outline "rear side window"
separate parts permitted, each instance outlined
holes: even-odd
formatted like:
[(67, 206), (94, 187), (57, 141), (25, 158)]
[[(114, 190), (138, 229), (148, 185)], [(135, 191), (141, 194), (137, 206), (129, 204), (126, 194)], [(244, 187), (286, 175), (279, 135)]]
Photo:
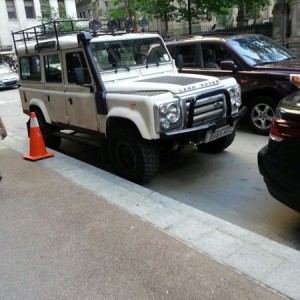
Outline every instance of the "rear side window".
[(34, 56), (22, 57), (19, 62), (20, 68), (20, 72), (21, 78), (22, 80), (39, 81), (41, 80), (40, 58), (40, 57), (36, 55)]
[(59, 54), (49, 54), (51, 55), (46, 55), (44, 58), (45, 70), (46, 82), (51, 83), (60, 83), (62, 82), (61, 67), (61, 63)]

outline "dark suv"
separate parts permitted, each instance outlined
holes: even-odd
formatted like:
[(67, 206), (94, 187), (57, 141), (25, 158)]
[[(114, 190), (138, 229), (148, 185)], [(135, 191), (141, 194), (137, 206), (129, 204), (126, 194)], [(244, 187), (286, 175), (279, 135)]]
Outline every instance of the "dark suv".
[(296, 211), (300, 212), (300, 187), (299, 183), (300, 165), (299, 155), (300, 151), (300, 92), (289, 95), (279, 103), (274, 115), (269, 137), (269, 143), (258, 152), (258, 164), (259, 170), (271, 195), (278, 200)]
[(171, 41), (167, 41), (167, 46), (180, 72), (187, 73), (210, 75), (221, 77), (226, 76), (233, 76), (241, 86), (242, 98), (242, 104), (247, 107), (247, 112), (244, 118), (245, 123), (255, 132), (259, 134), (268, 135), (270, 128), (274, 110), (281, 99), (290, 94), (300, 90), (300, 58), (295, 55), (269, 38), (261, 35), (234, 35), (236, 36), (208, 37), (196, 37)]

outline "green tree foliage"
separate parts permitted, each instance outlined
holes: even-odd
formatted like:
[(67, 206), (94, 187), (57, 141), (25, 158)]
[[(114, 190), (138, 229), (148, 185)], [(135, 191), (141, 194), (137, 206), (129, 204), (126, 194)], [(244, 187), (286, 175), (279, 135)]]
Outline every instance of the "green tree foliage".
[(216, 15), (220, 15), (228, 13), (228, 9), (238, 5), (239, 9), (245, 5), (246, 13), (252, 18), (257, 16), (258, 12), (264, 7), (268, 6), (270, 2), (269, 0), (186, 0), (190, 2), (190, 12), (188, 11), (188, 7), (185, 1), (178, 0), (179, 5), (177, 10), (174, 15), (175, 19), (182, 20), (196, 19), (200, 17), (204, 18), (209, 17), (209, 14), (212, 13)]
[(137, 15), (142, 15), (150, 19), (154, 17), (158, 17), (160, 21), (165, 24), (165, 35), (168, 31), (168, 21), (187, 21), (190, 23), (194, 20), (211, 20), (212, 15), (216, 15), (218, 20), (222, 20), (222, 26), (226, 25), (226, 20), (232, 13), (233, 6), (238, 6), (242, 12), (243, 9), (243, 17), (247, 17), (256, 20), (262, 8), (268, 6), (270, 0), (179, 0), (175, 1), (163, 0), (111, 0), (114, 7), (109, 9), (109, 17), (121, 18), (134, 17), (137, 21)]
[[(55, 10), (49, 6), (49, 1), (45, 0), (41, 0), (41, 10), (42, 16), (38, 18), (43, 24), (48, 23), (53, 21), (57, 21), (56, 26), (57, 30), (62, 31), (70, 31), (75, 29), (79, 31), (80, 27), (73, 23), (72, 25), (72, 19), (66, 15), (65, 8), (61, 5), (59, 5), (58, 10), (59, 11), (55, 11)], [(54, 32), (54, 26), (51, 24), (46, 27), (45, 26), (45, 31), (48, 33)]]
[[(202, 18), (209, 18), (211, 14), (220, 15), (228, 13), (228, 10), (235, 6), (242, 7), (245, 5), (247, 16), (255, 19), (262, 7), (266, 7), (270, 4), (270, 0), (179, 0), (171, 2), (167, 0), (113, 0), (113, 4), (120, 7), (116, 9), (110, 9), (109, 15), (112, 16), (123, 16), (121, 17), (135, 16), (138, 10), (142, 15), (154, 16), (159, 15), (163, 21), (175, 20), (176, 21), (185, 21)], [(188, 9), (188, 1), (190, 4), (190, 9)]]
[(140, 10), (137, 4), (138, 4), (137, 0), (112, 0), (113, 5), (114, 3), (114, 8), (109, 9), (109, 17), (117, 18), (122, 19), (129, 17), (134, 17), (136, 16), (136, 12)]

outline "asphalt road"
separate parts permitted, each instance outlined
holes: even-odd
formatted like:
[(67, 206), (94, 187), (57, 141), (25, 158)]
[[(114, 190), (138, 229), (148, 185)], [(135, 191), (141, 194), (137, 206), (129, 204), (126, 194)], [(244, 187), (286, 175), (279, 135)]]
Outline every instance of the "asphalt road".
[[(210, 214), (281, 243), (296, 249), (300, 249), (300, 214), (288, 208), (270, 196), (258, 171), (257, 164), (257, 151), (267, 143), (267, 137), (259, 136), (240, 129), (233, 144), (221, 154), (211, 155), (199, 152), (196, 148), (191, 145), (182, 150), (161, 158), (161, 166), (158, 176), (148, 183), (146, 187)], [(27, 118), (22, 112), (17, 89), (0, 91), (0, 108), (1, 116), (5, 121), (9, 134), (20, 136), (27, 136), (25, 125)], [(105, 158), (101, 157), (99, 148), (68, 141), (63, 141), (61, 151), (78, 159), (112, 172)]]

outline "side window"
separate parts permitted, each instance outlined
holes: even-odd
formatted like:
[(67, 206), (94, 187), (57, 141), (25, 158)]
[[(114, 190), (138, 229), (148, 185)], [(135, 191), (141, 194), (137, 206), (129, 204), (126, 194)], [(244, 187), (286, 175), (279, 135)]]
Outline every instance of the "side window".
[(73, 52), (71, 53), (67, 53), (66, 56), (66, 63), (67, 69), (68, 83), (75, 83), (75, 76), (74, 69), (79, 68), (81, 68), (86, 69), (86, 73), (88, 74), (87, 65), (84, 56), (82, 52)]
[(217, 62), (216, 55), (216, 46), (214, 45), (206, 44), (202, 44), (202, 49), (203, 67), (206, 68), (219, 69), (220, 67)]
[(233, 57), (231, 55), (224, 47), (220, 46), (216, 46), (216, 60), (219, 65), (221, 61), (228, 60), (235, 61)]
[(20, 58), (19, 64), (20, 68), (20, 75), (22, 80), (27, 80), (40, 81), (41, 79), (40, 59), (40, 57), (36, 55), (35, 56), (31, 56), (25, 57)]
[(176, 64), (178, 60), (178, 55), (180, 55), (180, 53), (183, 57), (183, 67), (190, 67), (194, 68), (195, 66), (196, 44), (189, 44), (185, 45), (177, 46), (177, 49), (175, 58)]
[(51, 83), (60, 83), (62, 82), (61, 67), (61, 63), (60, 59), (59, 54), (52, 54), (48, 55), (45, 55), (44, 59), (45, 69), (46, 82)]

